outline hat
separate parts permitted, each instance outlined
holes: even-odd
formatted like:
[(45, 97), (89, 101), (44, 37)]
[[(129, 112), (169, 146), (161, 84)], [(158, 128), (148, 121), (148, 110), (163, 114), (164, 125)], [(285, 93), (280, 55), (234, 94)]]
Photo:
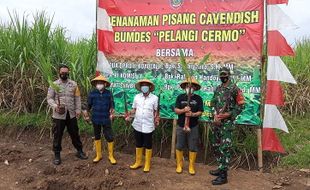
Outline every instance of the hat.
[(109, 87), (111, 84), (104, 76), (100, 75), (91, 80), (91, 83), (94, 87), (97, 81), (100, 81), (105, 82), (107, 84), (106, 87)]
[[(191, 84), (194, 86), (195, 90), (200, 90), (201, 86), (198, 82), (193, 76), (191, 79), (191, 80)], [(182, 81), (180, 85), (181, 88), (184, 89), (186, 88), (186, 85), (190, 83), (189, 79), (188, 81), (189, 78), (185, 79), (187, 80)]]
[(139, 91), (141, 91), (141, 83), (146, 83), (150, 84), (150, 92), (154, 91), (155, 87), (154, 83), (147, 79), (141, 79), (143, 80), (139, 80), (135, 85), (135, 88)]
[(222, 67), (219, 71), (219, 75), (222, 76), (226, 76), (230, 75), (230, 69), (226, 67)]

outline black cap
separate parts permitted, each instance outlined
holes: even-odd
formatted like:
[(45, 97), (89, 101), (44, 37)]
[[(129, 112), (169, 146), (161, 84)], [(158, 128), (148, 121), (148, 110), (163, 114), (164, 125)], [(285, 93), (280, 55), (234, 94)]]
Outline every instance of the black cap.
[(226, 67), (222, 67), (219, 71), (219, 75), (222, 76), (226, 76), (230, 75), (230, 69)]

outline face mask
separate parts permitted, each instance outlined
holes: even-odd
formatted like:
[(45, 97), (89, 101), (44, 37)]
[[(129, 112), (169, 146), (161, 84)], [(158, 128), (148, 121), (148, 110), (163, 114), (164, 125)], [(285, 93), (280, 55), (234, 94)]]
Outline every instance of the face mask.
[(226, 83), (228, 81), (228, 77), (220, 77), (220, 79), (222, 83)]
[(149, 91), (149, 86), (141, 86), (141, 91), (144, 93), (148, 93)]
[(58, 76), (63, 80), (64, 80), (64, 81), (68, 79), (69, 73), (62, 73)]
[(97, 84), (96, 87), (98, 90), (102, 90), (104, 88), (104, 84)]

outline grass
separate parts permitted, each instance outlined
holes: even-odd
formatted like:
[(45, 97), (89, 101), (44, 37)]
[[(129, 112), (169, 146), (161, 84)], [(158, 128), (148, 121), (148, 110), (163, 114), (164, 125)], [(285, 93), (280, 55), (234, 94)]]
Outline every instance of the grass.
[(300, 168), (310, 168), (310, 132), (309, 127), (310, 119), (310, 115), (309, 113), (303, 117), (299, 116), (300, 117), (286, 116), (285, 119), (287, 124), (290, 132), (289, 134), (285, 134), (285, 133), (279, 135), (282, 143), (284, 147), (288, 154), (288, 155), (283, 157), (281, 163), (279, 163), (283, 166), (294, 166)]

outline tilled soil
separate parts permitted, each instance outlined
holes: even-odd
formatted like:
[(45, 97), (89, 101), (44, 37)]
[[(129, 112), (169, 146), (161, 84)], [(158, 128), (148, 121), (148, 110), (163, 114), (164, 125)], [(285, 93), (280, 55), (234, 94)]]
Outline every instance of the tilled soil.
[(52, 163), (53, 154), (51, 150), (51, 141), (53, 140), (46, 135), (41, 136), (39, 132), (32, 130), (20, 131), (2, 128), (0, 131), (0, 190), (15, 189), (27, 189), (50, 190), (62, 189), (67, 190), (75, 189), (80, 190), (123, 189), (193, 189), (197, 190), (202, 189), (271, 189), (277, 187), (283, 189), (310, 189), (309, 173), (306, 173), (295, 170), (283, 171), (277, 174), (263, 173), (256, 171), (247, 171), (240, 169), (229, 171), (229, 183), (221, 186), (211, 186), (211, 180), (215, 178), (207, 173), (215, 167), (197, 163), (196, 166), (196, 176), (191, 176), (188, 172), (188, 162), (185, 160), (184, 170), (182, 174), (175, 174), (175, 160), (160, 158), (156, 157), (152, 158), (151, 172), (147, 173), (143, 173), (143, 169), (133, 170), (129, 170), (129, 165), (133, 163), (135, 155), (116, 152), (115, 156), (118, 162), (117, 165), (111, 165), (107, 159), (107, 151), (103, 152), (104, 159), (96, 164), (91, 163), (95, 153), (92, 147), (91, 138), (88, 136), (82, 136), (85, 151), (89, 156), (89, 160), (80, 160), (75, 157), (75, 151), (67, 135), (63, 138), (62, 164), (55, 167)]

